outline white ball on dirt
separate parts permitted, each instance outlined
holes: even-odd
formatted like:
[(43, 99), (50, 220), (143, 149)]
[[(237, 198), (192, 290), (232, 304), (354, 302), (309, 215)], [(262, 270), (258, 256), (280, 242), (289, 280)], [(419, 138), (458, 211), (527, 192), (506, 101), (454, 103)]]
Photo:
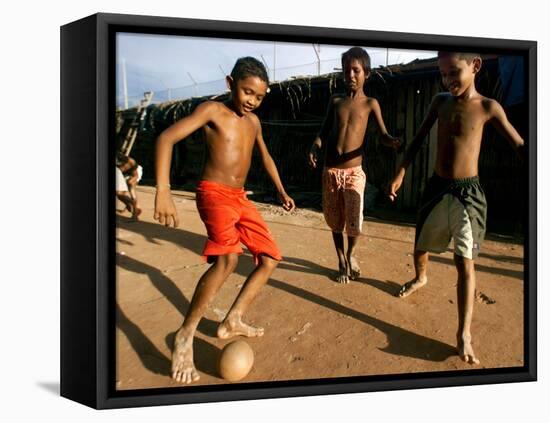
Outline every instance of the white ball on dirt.
[(221, 353), (218, 365), (218, 369), (221, 377), (230, 382), (238, 381), (246, 377), (252, 368), (254, 360), (254, 352), (247, 342), (243, 340), (236, 340), (226, 345), (223, 349)]

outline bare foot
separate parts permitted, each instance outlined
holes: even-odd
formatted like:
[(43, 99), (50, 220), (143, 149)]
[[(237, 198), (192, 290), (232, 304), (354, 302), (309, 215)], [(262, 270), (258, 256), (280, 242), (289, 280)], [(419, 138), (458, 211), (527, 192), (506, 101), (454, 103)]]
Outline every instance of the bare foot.
[(181, 328), (176, 335), (174, 343), (174, 347), (172, 355), (172, 378), (178, 382), (188, 384), (197, 381), (200, 377), (196, 370), (193, 361), (193, 348), (192, 350), (193, 337), (185, 334)]
[(460, 337), (456, 337), (458, 338), (457, 343), (458, 344), (457, 349), (459, 355), (462, 360), (469, 364), (479, 364), (480, 362), (476, 357), (471, 344), (469, 337), (463, 339)]
[(136, 220), (138, 220), (138, 218), (142, 211), (139, 207), (135, 206), (134, 211), (132, 214), (132, 218)]
[(427, 278), (423, 279), (416, 279), (416, 278), (406, 283), (401, 287), (396, 295), (397, 297), (404, 298), (408, 296), (427, 284)]
[(336, 281), (339, 283), (345, 284), (349, 283), (348, 268), (347, 262), (339, 262), (339, 268), (338, 273), (336, 277)]
[(350, 270), (350, 279), (353, 280), (357, 280), (361, 274), (361, 270), (358, 264), (356, 259), (354, 257), (350, 257), (348, 258)]
[(218, 338), (225, 339), (241, 335), (248, 337), (261, 337), (264, 333), (264, 329), (260, 327), (256, 327), (246, 324), (239, 318), (228, 318), (221, 323), (218, 328), (217, 333)]

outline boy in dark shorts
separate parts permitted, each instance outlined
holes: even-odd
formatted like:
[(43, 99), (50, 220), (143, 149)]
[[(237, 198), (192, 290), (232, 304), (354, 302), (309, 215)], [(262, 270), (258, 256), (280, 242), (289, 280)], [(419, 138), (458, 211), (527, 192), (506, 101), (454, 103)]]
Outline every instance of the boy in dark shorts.
[(457, 350), (462, 359), (471, 364), (479, 364), (472, 347), (470, 327), (472, 319), (475, 290), (474, 260), (477, 256), (485, 234), (486, 212), (486, 200), (478, 179), (478, 162), (484, 125), (489, 122), (507, 139), (521, 157), (524, 141), (509, 122), (503, 109), (497, 101), (481, 96), (475, 89), (475, 77), (481, 68), (482, 60), (478, 54), (438, 52), (438, 61), (443, 84), (450, 91), (438, 94), (434, 97), (425, 118), (389, 188), (390, 200), (394, 200), (403, 181), (406, 169), (415, 157), (434, 122), (438, 120), (437, 152), (434, 174), (426, 186), (418, 215), (415, 241), (414, 262), (416, 277), (403, 285), (397, 295), (403, 298), (413, 293), (427, 283), (428, 252), (440, 253), (445, 251), (452, 237), (455, 243), (454, 260), (458, 275), (457, 298), (459, 324), (457, 335)]
[[(348, 283), (350, 279), (357, 279), (360, 275), (360, 268), (353, 253), (362, 230), (363, 214), (363, 201), (366, 182), (366, 176), (362, 168), (362, 158), (369, 115), (373, 113), (381, 135), (382, 144), (398, 150), (401, 144), (397, 139), (388, 134), (382, 116), (378, 101), (364, 94), (363, 87), (370, 74), (370, 58), (367, 52), (359, 47), (354, 47), (342, 54), (342, 63), (347, 93), (343, 95), (334, 95), (330, 100), (326, 116), (320, 132), (312, 145), (309, 155), (309, 165), (316, 169), (318, 158), (318, 154), (325, 142), (326, 152), (322, 179), (323, 193), (323, 212), (327, 224), (331, 229), (339, 264), (337, 282)], [(344, 253), (344, 227), (348, 237), (348, 250)]]
[(259, 107), (268, 90), (268, 75), (262, 63), (251, 57), (238, 59), (227, 81), (232, 95), (226, 103), (207, 101), (198, 106), (193, 113), (177, 122), (160, 134), (157, 140), (156, 153), (156, 172), (157, 188), (154, 219), (167, 226), (178, 226), (179, 220), (170, 194), (169, 173), (173, 145), (200, 128), (205, 129), (207, 154), (201, 181), (197, 185), (196, 198), (198, 210), (209, 235), (202, 255), (213, 265), (201, 277), (196, 288), (187, 314), (175, 337), (172, 359), (172, 376), (177, 382), (190, 383), (200, 379), (193, 362), (192, 342), (198, 324), (218, 290), (237, 265), (238, 254), (242, 253), (241, 243), (245, 244), (253, 255), (257, 266), (245, 282), (242, 289), (217, 332), (217, 336), (224, 339), (239, 335), (248, 336), (263, 336), (263, 329), (251, 326), (242, 321), (243, 314), (260, 289), (268, 280), (281, 258), (278, 248), (269, 230), (253, 204), (249, 201), (243, 188), (250, 166), (254, 147), (258, 148), (264, 167), (274, 183), (284, 208), (290, 211), (295, 207), (293, 200), (286, 194), (274, 162), (266, 148), (259, 119), (252, 111)]

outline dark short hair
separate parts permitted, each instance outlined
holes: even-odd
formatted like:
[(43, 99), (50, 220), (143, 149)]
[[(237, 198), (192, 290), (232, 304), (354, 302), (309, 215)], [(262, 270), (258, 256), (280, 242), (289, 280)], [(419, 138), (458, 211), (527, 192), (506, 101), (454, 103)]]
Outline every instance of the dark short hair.
[(342, 68), (344, 69), (346, 65), (354, 59), (358, 60), (364, 69), (365, 73), (369, 73), (371, 69), (371, 62), (370, 57), (366, 51), (362, 48), (358, 47), (353, 47), (343, 53), (341, 58)]
[(116, 156), (116, 166), (121, 166), (128, 162), (129, 158), (124, 154), (120, 151), (117, 151)]
[(250, 76), (256, 76), (269, 85), (269, 79), (267, 71), (263, 63), (253, 57), (247, 56), (249, 57), (243, 57), (238, 59), (235, 64), (232, 70), (230, 75), (232, 79), (236, 82), (240, 80), (244, 79)]
[(478, 58), (481, 56), (477, 53), (465, 52), (454, 52), (442, 51), (438, 51), (437, 55), (438, 59), (444, 58), (448, 58), (456, 56), (460, 59), (465, 60), (469, 63), (471, 63), (473, 59)]

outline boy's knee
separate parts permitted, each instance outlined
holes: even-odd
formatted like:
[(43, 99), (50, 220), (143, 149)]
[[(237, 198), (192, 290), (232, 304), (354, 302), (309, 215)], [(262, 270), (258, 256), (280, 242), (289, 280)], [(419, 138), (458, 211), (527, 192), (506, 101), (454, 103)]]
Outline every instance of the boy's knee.
[(471, 274), (473, 274), (474, 270), (474, 263), (473, 259), (470, 259), (456, 254), (455, 253), (454, 258), (455, 265), (458, 271), (466, 275)]
[(227, 267), (230, 272), (233, 272), (235, 269), (238, 263), (238, 254), (234, 253), (231, 253), (226, 256), (227, 262)]
[(217, 257), (216, 264), (217, 266), (222, 268), (225, 274), (226, 273), (232, 273), (235, 269), (238, 263), (238, 254), (234, 253), (230, 253), (225, 255), (219, 256)]
[(463, 256), (457, 254), (453, 254), (455, 255), (453, 256), (455, 264), (458, 265), (466, 267), (473, 263), (473, 260)]
[(278, 261), (272, 258), (265, 255), (261, 255), (260, 257), (260, 261), (261, 265), (266, 267), (270, 269), (274, 269), (277, 267), (278, 263)]

